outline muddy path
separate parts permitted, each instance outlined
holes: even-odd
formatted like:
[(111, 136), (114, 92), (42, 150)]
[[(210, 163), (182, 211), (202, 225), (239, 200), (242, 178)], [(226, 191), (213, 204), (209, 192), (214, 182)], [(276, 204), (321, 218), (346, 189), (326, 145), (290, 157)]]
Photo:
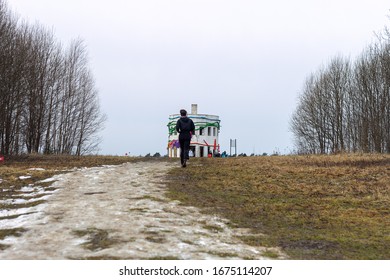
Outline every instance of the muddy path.
[(233, 229), (227, 225), (228, 221), (215, 216), (205, 215), (196, 208), (181, 205), (179, 201), (168, 200), (165, 195), (166, 189), (163, 182), (166, 172), (173, 167), (172, 163), (154, 162), (139, 162), (113, 166), (108, 166), (82, 169), (53, 177), (52, 192), (42, 195), (46, 202), (27, 209), (18, 209), (18, 216), (12, 210), (0, 212), (0, 229), (24, 228), (20, 234), (9, 236), (0, 241), (4, 248), (0, 250), (0, 259), (203, 259), (266, 259), (265, 255), (271, 251), (281, 256), (283, 254), (275, 249), (246, 246), (237, 238), (242, 234), (249, 234), (244, 229)]

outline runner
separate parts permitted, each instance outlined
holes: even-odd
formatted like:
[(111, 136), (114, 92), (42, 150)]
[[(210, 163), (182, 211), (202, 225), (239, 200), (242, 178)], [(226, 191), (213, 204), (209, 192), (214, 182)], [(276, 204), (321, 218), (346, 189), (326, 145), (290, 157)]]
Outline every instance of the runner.
[(179, 134), (180, 152), (181, 163), (182, 167), (186, 167), (186, 162), (189, 158), (190, 143), (192, 136), (195, 132), (195, 126), (193, 122), (190, 118), (187, 117), (187, 111), (183, 109), (179, 111), (181, 116), (177, 122), (176, 126), (176, 130)]

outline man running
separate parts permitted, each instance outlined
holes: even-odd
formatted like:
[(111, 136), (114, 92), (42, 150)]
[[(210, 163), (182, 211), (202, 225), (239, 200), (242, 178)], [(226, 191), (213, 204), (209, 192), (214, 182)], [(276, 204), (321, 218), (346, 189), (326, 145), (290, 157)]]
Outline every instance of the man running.
[(181, 163), (182, 167), (186, 167), (186, 162), (189, 158), (190, 143), (192, 135), (194, 135), (195, 131), (195, 126), (193, 122), (190, 118), (187, 117), (187, 111), (183, 109), (179, 111), (181, 116), (179, 119), (176, 124), (176, 130), (179, 134), (180, 152)]

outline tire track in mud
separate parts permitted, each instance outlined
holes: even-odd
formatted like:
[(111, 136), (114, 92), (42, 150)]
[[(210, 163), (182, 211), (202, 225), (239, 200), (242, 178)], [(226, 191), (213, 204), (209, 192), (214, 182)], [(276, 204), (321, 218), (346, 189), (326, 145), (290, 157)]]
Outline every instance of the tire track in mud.
[(229, 228), (228, 221), (215, 216), (204, 215), (196, 208), (181, 205), (179, 201), (171, 201), (164, 196), (166, 189), (163, 183), (166, 172), (174, 166), (170, 163), (156, 162), (139, 162), (120, 165), (81, 169), (70, 173), (55, 176), (52, 186), (59, 190), (51, 195), (35, 214), (24, 221), (25, 232), (19, 236), (7, 237), (4, 241), (8, 247), (0, 252), (0, 259), (203, 259), (265, 259), (264, 254), (271, 252), (283, 258), (283, 253), (274, 248), (252, 247), (244, 244), (237, 237), (242, 234), (247, 235), (248, 231)]

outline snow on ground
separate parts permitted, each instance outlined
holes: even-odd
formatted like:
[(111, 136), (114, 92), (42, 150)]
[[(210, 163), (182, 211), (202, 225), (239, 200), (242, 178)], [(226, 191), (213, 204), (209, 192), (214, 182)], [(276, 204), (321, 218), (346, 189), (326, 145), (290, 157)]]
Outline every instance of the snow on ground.
[[(58, 189), (41, 198), (46, 202), (30, 208), (4, 210), (0, 212), (0, 230), (21, 227), (27, 230), (20, 236), (6, 237), (0, 244), (10, 245), (0, 252), (0, 259), (90, 259), (94, 258), (107, 259), (153, 259), (160, 258), (193, 259), (264, 259), (263, 253), (268, 250), (276, 251), (283, 259), (283, 254), (276, 249), (247, 246), (237, 238), (242, 233), (248, 234), (244, 229), (232, 229), (227, 225), (228, 221), (215, 216), (202, 214), (197, 208), (184, 206), (178, 201), (172, 201), (166, 198), (163, 177), (173, 164), (157, 162), (140, 162), (120, 165), (81, 169), (65, 174), (58, 175), (49, 180), (54, 181), (52, 187)], [(30, 192), (38, 193), (43, 191), (38, 187), (28, 186), (24, 188), (26, 195)], [(16, 203), (23, 202), (11, 198), (7, 203)], [(6, 219), (14, 214), (16, 218)]]

